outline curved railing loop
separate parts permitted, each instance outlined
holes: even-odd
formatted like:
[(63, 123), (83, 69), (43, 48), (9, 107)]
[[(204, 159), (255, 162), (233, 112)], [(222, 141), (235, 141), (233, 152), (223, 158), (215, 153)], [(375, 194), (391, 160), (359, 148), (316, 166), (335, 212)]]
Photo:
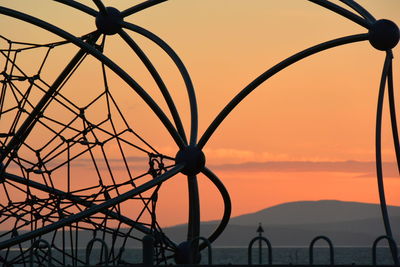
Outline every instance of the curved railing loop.
[[(374, 243), (373, 241), (372, 252), (372, 262), (373, 266), (376, 266), (377, 264), (377, 251), (376, 251), (378, 243), (385, 238), (388, 242), (391, 249), (393, 247), (397, 249), (395, 249), (395, 256), (398, 257), (398, 253), (397, 244), (395, 240), (391, 237), (386, 235), (382, 235), (375, 239)], [(399, 265), (394, 262), (397, 267)]]
[(326, 241), (329, 247), (330, 265), (334, 265), (334, 249), (333, 244), (329, 238), (325, 236), (316, 236), (311, 242), (309, 248), (309, 259), (310, 265), (313, 265), (314, 263), (314, 247), (315, 243), (319, 240), (323, 240)]
[[(269, 240), (265, 237), (261, 236), (256, 236), (258, 237), (254, 237), (250, 242), (248, 246), (248, 265), (252, 265), (252, 249), (253, 245), (256, 241), (260, 241), (260, 246), (262, 241), (264, 241), (267, 245), (269, 258), (268, 256), (268, 264), (271, 265), (272, 265), (273, 258), (272, 257), (272, 246)], [(259, 263), (260, 264), (262, 264), (261, 250), (260, 248)]]

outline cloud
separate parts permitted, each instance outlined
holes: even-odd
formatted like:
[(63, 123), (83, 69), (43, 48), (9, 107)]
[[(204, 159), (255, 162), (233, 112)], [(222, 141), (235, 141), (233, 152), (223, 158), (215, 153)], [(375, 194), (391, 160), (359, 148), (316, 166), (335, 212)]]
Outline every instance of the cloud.
[[(376, 177), (376, 169), (375, 162), (369, 161), (370, 162), (354, 161), (272, 161), (270, 162), (250, 162), (234, 164), (222, 164), (209, 166), (210, 169), (224, 171), (256, 172), (331, 172), (354, 173), (359, 177)], [(394, 162), (383, 162), (384, 177), (399, 177), (399, 173), (397, 169), (397, 164)]]
[(258, 162), (274, 160), (279, 160), (283, 161), (292, 159), (286, 154), (276, 154), (268, 152), (257, 152), (250, 150), (230, 148), (206, 148), (202, 151), (206, 154), (207, 160), (222, 162), (238, 163), (247, 162)]

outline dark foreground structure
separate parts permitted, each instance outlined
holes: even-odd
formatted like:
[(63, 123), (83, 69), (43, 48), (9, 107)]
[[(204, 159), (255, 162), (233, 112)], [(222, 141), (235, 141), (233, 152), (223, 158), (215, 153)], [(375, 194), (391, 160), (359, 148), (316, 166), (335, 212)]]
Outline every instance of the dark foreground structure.
[[(381, 130), (384, 95), (387, 88), (392, 131), (397, 160), (400, 170), (400, 150), (395, 107), (392, 60), (392, 50), (399, 42), (399, 29), (393, 21), (376, 18), (353, 0), (341, 0), (343, 7), (327, 0), (308, 0), (317, 5), (330, 10), (365, 28), (365, 32), (324, 42), (299, 52), (270, 68), (256, 78), (234, 97), (216, 117), (198, 140), (198, 120), (196, 96), (190, 76), (184, 64), (171, 47), (155, 34), (137, 25), (124, 21), (127, 17), (162, 3), (167, 0), (148, 0), (123, 10), (104, 6), (101, 0), (93, 0), (96, 10), (75, 0), (53, 0), (68, 9), (93, 17), (92, 31), (80, 37), (36, 17), (4, 6), (0, 7), (0, 15), (13, 18), (13, 22), (25, 25), (34, 25), (60, 41), (45, 43), (26, 42), (1, 35), (2, 45), (0, 49), (2, 60), (0, 107), (1, 130), (0, 135), (0, 225), (8, 230), (0, 233), (0, 261), (4, 266), (19, 265), (42, 265), (50, 259), (54, 265), (84, 265), (89, 262), (79, 255), (81, 234), (90, 232), (93, 238), (88, 245), (89, 252), (96, 241), (103, 245), (101, 264), (119, 265), (124, 248), (131, 242), (142, 242), (145, 249), (144, 265), (168, 264), (173, 258), (179, 264), (195, 263), (199, 250), (205, 249), (221, 234), (228, 223), (231, 212), (230, 197), (222, 182), (207, 166), (203, 150), (213, 133), (236, 106), (260, 85), (282, 70), (309, 56), (343, 45), (365, 41), (385, 54), (376, 113), (376, 168), (382, 216), (394, 263), (398, 265), (397, 247), (394, 241), (385, 199), (381, 152)], [(157, 207), (158, 193), (163, 183), (179, 174), (187, 177), (189, 211), (187, 239), (178, 245), (165, 235), (157, 220)], [(165, 155), (146, 140), (135, 127), (109, 79), (111, 75), (119, 78), (130, 87), (130, 93), (143, 100), (165, 128), (177, 147), (176, 155)], [(156, 45), (174, 62), (186, 87), (190, 109), (190, 131), (183, 126), (180, 113), (163, 79), (149, 58), (132, 36), (136, 34)], [(111, 57), (106, 40), (119, 38), (141, 61), (160, 91), (167, 108), (163, 110), (160, 106), (137, 81)], [(197, 180), (197, 174), (205, 175), (223, 198), (224, 211), (218, 227), (209, 237), (200, 237), (200, 199)], [(84, 94), (71, 94), (68, 90), (70, 82), (88, 58), (95, 59), (100, 65), (101, 86), (89, 91), (89, 100), (83, 101)], [(76, 51), (54, 79), (46, 70), (53, 67), (52, 55), (69, 51), (72, 46)], [(84, 163), (86, 171), (93, 170), (93, 175), (88, 175), (83, 182), (73, 171)], [(40, 60), (34, 67), (27, 65), (23, 57), (34, 53)], [(121, 165), (117, 170), (110, 155), (116, 152)], [(132, 160), (140, 162), (141, 167), (132, 164)], [(137, 207), (134, 211), (127, 204)], [(137, 170), (144, 170), (140, 175)]]

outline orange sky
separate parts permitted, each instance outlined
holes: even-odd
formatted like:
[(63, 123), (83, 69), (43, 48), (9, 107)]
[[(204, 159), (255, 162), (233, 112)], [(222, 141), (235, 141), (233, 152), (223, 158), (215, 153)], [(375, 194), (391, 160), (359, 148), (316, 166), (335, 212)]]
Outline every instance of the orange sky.
[[(374, 168), (374, 132), (377, 95), (384, 54), (372, 48), (367, 41), (329, 50), (300, 62), (278, 74), (254, 91), (223, 123), (210, 140), (205, 149), (207, 164), (221, 179), (230, 193), (233, 205), (233, 216), (254, 211), (287, 201), (333, 199), (379, 203)], [(134, 16), (127, 20), (156, 33), (175, 49), (186, 65), (191, 75), (197, 94), (199, 110), (199, 132), (200, 136), (218, 113), (240, 90), (265, 70), (294, 53), (318, 43), (343, 36), (366, 32), (360, 26), (307, 1), (249, 0), (170, 0)], [(143, 103), (132, 94), (127, 97), (125, 84), (113, 77), (110, 85), (120, 91), (117, 96), (127, 112), (139, 114), (134, 121), (144, 136), (165, 154), (174, 155), (178, 151), (165, 131)], [(1, 4), (39, 16), (78, 35), (84, 34), (94, 29), (93, 20), (53, 2), (37, 9), (31, 1), (22, 8), (19, 1), (2, 1)], [(162, 224), (169, 225), (185, 222), (187, 215), (187, 200), (186, 183), (181, 175), (166, 182), (160, 194), (159, 208)], [(179, 74), (164, 54), (152, 44), (140, 37), (132, 34), (154, 61), (176, 101), (187, 130), (189, 130), (189, 116), (187, 98)], [(116, 37), (110, 37), (106, 53), (122, 66), (159, 101), (160, 97), (142, 66), (134, 61), (134, 57), (121, 52), (127, 49)], [(389, 204), (400, 205), (400, 180), (390, 163), (395, 161), (387, 113), (385, 108), (383, 131), (383, 160), (388, 163), (385, 184)], [(72, 83), (70, 95), (79, 94), (79, 101), (89, 101), (91, 94), (86, 90), (99, 84), (94, 60), (82, 66), (82, 71)], [(214, 188), (200, 174), (199, 178), (202, 206), (202, 220), (218, 219), (221, 214), (220, 200)], [(362, 4), (378, 18), (392, 19), (400, 26), (400, 2), (396, 0), (364, 0)], [(23, 24), (1, 17), (0, 24), (14, 26), (3, 30), (6, 36), (38, 41), (54, 38)], [(399, 83), (399, 46), (394, 51), (394, 80), (396, 89)], [(133, 1), (103, 1), (122, 10)], [(69, 55), (60, 55), (54, 64), (68, 61)], [(51, 77), (57, 73), (56, 68), (47, 74)], [(171, 210), (179, 210), (171, 217)]]

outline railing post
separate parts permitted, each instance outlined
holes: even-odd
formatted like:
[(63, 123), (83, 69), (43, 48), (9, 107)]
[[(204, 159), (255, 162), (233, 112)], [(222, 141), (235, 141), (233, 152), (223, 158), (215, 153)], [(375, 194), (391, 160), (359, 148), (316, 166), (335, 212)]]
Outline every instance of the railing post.
[(309, 257), (310, 265), (313, 265), (314, 258), (313, 251), (315, 242), (321, 239), (326, 241), (327, 242), (329, 246), (330, 258), (330, 265), (334, 265), (334, 249), (333, 245), (331, 241), (328, 237), (324, 236), (316, 236), (311, 242), (309, 248)]
[[(104, 240), (103, 240), (99, 238), (93, 238), (93, 239), (89, 241), (86, 247), (86, 264), (89, 265), (90, 265), (90, 254), (91, 254), (94, 242), (99, 242), (102, 244), (100, 252), (101, 251), (102, 253), (103, 248), (105, 249), (105, 253), (104, 257), (105, 261), (105, 265), (103, 266), (108, 266), (108, 247)], [(101, 258), (100, 259), (101, 261)]]
[[(394, 247), (395, 249), (395, 253), (394, 257), (397, 258), (398, 258), (398, 252), (397, 245), (395, 241), (392, 237), (385, 235), (381, 235), (383, 236), (379, 236), (374, 242), (372, 248), (372, 263), (374, 266), (378, 264), (377, 263), (376, 257), (377, 259), (376, 252), (377, 245), (381, 240), (386, 239), (389, 243), (390, 247)], [(395, 262), (394, 264), (396, 264)]]
[(155, 240), (153, 236), (151, 235), (145, 235), (142, 240), (142, 249), (143, 265), (147, 267), (148, 266), (153, 266), (154, 256), (154, 244)]
[[(267, 245), (269, 257), (268, 260), (268, 264), (271, 265), (272, 265), (272, 247), (270, 241), (266, 238), (262, 236), (257, 236), (250, 241), (248, 248), (248, 264), (251, 265), (252, 265), (252, 247), (254, 243), (258, 240), (261, 242), (262, 241), (264, 241)], [(259, 264), (262, 264), (261, 260)], [(262, 259), (260, 257), (259, 260), (260, 260)]]
[(38, 239), (32, 244), (30, 252), (30, 267), (33, 267), (34, 265), (33, 254), (34, 256), (34, 249), (37, 248), (42, 248), (40, 245), (40, 243), (43, 243), (46, 248), (47, 246), (48, 254), (48, 265), (46, 266), (52, 266), (52, 260), (51, 247), (49, 243), (46, 240), (42, 239)]

